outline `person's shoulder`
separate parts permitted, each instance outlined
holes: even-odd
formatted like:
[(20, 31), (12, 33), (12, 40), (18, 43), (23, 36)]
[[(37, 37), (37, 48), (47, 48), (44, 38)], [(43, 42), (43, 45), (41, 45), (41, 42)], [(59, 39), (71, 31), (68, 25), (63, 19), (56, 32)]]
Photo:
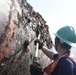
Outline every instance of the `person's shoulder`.
[(63, 65), (67, 64), (65, 65), (69, 64), (67, 65), (73, 65), (73, 64), (72, 60), (67, 57), (64, 57), (60, 58), (59, 63), (61, 64), (65, 64)]
[(73, 69), (74, 71), (74, 65), (72, 61), (68, 58), (64, 57), (60, 58), (60, 59), (58, 63), (59, 74), (60, 73), (59, 75), (61, 75), (62, 71), (63, 73), (63, 75), (73, 75), (74, 73)]

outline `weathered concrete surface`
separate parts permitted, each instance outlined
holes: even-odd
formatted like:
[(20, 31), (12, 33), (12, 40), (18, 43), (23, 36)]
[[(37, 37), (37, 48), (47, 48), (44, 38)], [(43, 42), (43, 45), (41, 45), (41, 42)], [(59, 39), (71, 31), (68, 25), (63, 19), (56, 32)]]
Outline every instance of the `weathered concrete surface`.
[[(10, 55), (14, 53), (15, 53), (15, 52), (19, 46), (21, 46), (23, 44), (24, 40), (28, 39), (30, 41), (36, 38), (37, 38), (36, 35), (37, 31), (37, 27), (41, 28), (40, 29), (41, 36), (41, 40), (43, 40), (43, 41), (48, 48), (51, 48), (51, 38), (49, 32), (49, 28), (47, 24), (46, 26), (46, 22), (43, 18), (39, 13), (34, 11), (32, 6), (28, 3), (27, 2), (26, 0), (1, 0), (0, 3), (0, 63), (4, 63), (2, 61), (5, 59), (3, 58), (8, 58), (9, 56)], [(9, 75), (10, 75), (12, 71), (12, 75), (14, 75), (18, 72), (21, 72), (16, 75), (19, 75), (29, 75), (29, 66), (31, 63), (29, 62), (32, 62), (34, 55), (35, 48), (33, 40), (30, 45), (29, 44), (30, 50), (29, 52), (24, 54), (23, 58), (19, 59), (21, 60), (15, 60), (17, 61), (12, 64), (13, 66), (13, 68), (10, 64), (9, 67), (11, 67), (12, 67), (8, 73), (6, 74)], [(39, 56), (41, 65), (43, 66), (41, 67), (44, 67), (50, 63), (50, 59), (47, 58), (42, 51), (39, 51), (40, 56), (39, 54)], [(21, 66), (22, 69), (26, 69), (25, 70), (23, 73), (25, 74), (22, 74), (22, 71), (18, 71), (19, 70), (18, 66), (14, 67), (16, 66), (13, 64), (17, 63), (17, 65), (21, 63), (22, 65), (22, 62), (24, 66)], [(4, 68), (8, 70), (9, 70), (9, 68), (7, 69), (7, 67), (9, 65), (5, 64), (8, 65), (6, 66), (4, 66)], [(20, 53), (16, 56), (19, 57), (21, 53)], [(48, 59), (47, 62), (49, 63), (46, 63), (46, 59)], [(24, 65), (25, 64), (27, 65)]]
[[(12, 18), (9, 17), (11, 17), (10, 12), (12, 10), (8, 10), (10, 9), (10, 4), (8, 5), (9, 0), (7, 2), (5, 1), (6, 2), (1, 1), (0, 4), (0, 63), (4, 57), (7, 58), (13, 46), (13, 42), (14, 36), (13, 38), (15, 28), (15, 24), (13, 23)], [(7, 7), (9, 8), (6, 8)]]

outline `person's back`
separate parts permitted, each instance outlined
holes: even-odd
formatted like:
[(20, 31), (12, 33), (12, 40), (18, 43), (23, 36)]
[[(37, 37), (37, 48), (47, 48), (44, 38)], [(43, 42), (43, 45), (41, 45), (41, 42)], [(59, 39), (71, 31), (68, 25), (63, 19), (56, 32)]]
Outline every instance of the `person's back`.
[(76, 75), (76, 63), (73, 61), (68, 57), (64, 57), (60, 58), (57, 65), (51, 75)]

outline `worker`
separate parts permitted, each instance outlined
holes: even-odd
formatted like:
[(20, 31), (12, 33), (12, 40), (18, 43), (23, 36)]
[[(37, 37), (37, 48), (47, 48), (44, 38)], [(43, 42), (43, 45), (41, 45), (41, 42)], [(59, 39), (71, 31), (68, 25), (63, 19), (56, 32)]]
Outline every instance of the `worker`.
[(35, 46), (37, 42), (38, 44), (39, 42), (39, 49), (41, 49), (50, 59), (54, 60), (51, 64), (46, 67), (45, 67), (43, 71), (44, 71), (44, 74), (42, 75), (46, 74), (47, 75), (76, 75), (76, 61), (74, 57), (72, 56), (71, 47), (76, 47), (76, 34), (75, 29), (71, 26), (65, 26), (61, 28), (57, 31), (58, 32), (54, 34), (55, 36), (55, 48), (58, 53), (56, 54), (51, 50), (50, 50), (46, 47), (44, 46), (43, 42), (42, 42), (38, 39), (35, 40)]

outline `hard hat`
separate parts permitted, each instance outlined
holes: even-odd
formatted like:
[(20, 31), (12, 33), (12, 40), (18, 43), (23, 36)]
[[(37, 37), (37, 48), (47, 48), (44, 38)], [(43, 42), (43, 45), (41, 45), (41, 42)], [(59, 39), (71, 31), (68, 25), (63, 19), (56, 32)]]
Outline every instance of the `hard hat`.
[(73, 27), (71, 26), (65, 26), (61, 28), (56, 32), (58, 33), (54, 33), (54, 35), (64, 42), (71, 46), (76, 47), (76, 33)]

